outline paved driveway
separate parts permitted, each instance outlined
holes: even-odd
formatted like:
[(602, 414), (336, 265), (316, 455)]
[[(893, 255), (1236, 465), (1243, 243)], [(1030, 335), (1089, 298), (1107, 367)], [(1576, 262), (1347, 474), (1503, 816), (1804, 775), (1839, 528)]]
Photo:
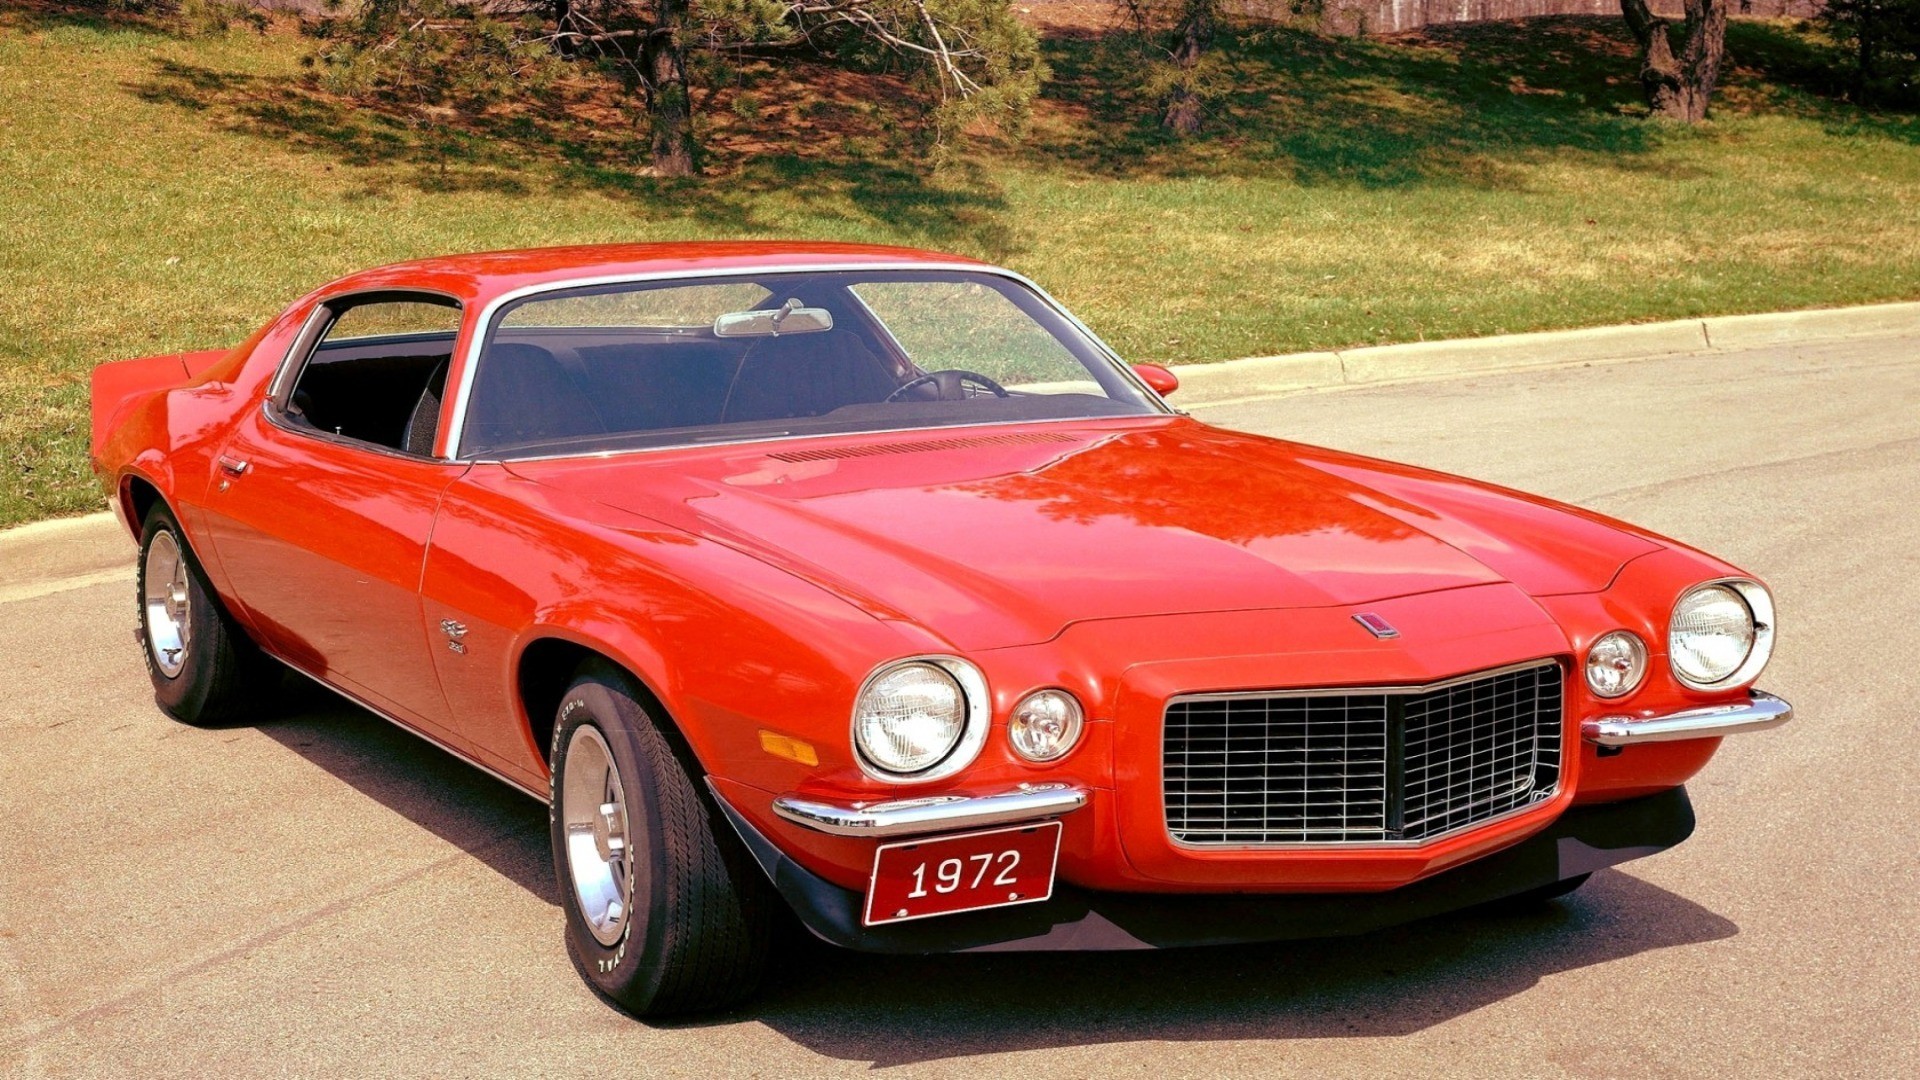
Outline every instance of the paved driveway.
[(1797, 704), (1802, 717), (1784, 730), (1732, 740), (1693, 787), (1701, 828), (1682, 848), (1599, 875), (1569, 901), (1536, 915), (1463, 915), (1348, 941), (1147, 954), (881, 959), (796, 945), (761, 1001), (744, 1012), (699, 1023), (649, 1027), (618, 1015), (589, 995), (565, 961), (540, 806), (316, 689), (288, 686), (287, 700), (255, 727), (209, 733), (167, 723), (152, 706), (132, 638), (131, 587), (108, 572), (0, 585), (0, 1075), (810, 1076), (871, 1071), (973, 1076), (1456, 1075), (1913, 1075), (1920, 1067), (1920, 715), (1920, 340), (1884, 340), (1339, 392), (1206, 410), (1214, 422), (1436, 466), (1576, 501), (1700, 545), (1770, 578), (1781, 602), (1782, 648), (1764, 684)]

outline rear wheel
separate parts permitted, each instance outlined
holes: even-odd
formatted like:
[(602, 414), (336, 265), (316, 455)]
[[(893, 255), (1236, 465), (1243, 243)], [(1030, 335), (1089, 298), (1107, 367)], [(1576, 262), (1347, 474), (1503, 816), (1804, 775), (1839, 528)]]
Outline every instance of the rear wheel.
[(254, 644), (220, 604), (170, 510), (157, 504), (143, 522), (137, 589), (139, 625), (145, 659), (160, 707), (175, 719), (197, 726), (216, 726), (234, 721), (252, 707), (278, 674), (277, 668)]
[(695, 777), (698, 768), (651, 713), (630, 677), (607, 664), (587, 665), (563, 696), (554, 731), (551, 833), (570, 955), (583, 978), (599, 993), (635, 1016), (656, 1016), (716, 1009), (742, 1001), (756, 989), (766, 963), (771, 911), (770, 888)]

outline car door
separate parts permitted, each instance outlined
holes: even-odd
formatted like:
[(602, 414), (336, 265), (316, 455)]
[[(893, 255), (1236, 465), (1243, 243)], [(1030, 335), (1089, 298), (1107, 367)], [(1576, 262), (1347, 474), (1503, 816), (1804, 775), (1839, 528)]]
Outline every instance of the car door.
[(244, 412), (222, 448), (214, 486), (206, 498), (210, 539), (244, 617), (263, 645), (299, 669), (398, 719), (450, 737), (448, 711), (429, 652), (418, 590), (439, 499), (467, 466), (433, 458), (431, 448), (440, 415), (439, 390), (457, 336), (459, 305), (433, 294), (380, 293), (330, 300), (321, 307), (260, 407)]

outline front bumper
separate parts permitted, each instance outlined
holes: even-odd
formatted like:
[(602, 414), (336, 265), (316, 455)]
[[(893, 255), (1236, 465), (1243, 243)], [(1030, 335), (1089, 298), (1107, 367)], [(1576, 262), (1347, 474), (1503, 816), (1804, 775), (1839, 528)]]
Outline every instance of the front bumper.
[(1456, 868), (1386, 892), (1252, 895), (1184, 895), (1099, 892), (1058, 883), (1053, 898), (1043, 903), (973, 912), (899, 925), (863, 927), (863, 894), (825, 880), (796, 864), (722, 798), (721, 807), (782, 896), (812, 933), (835, 945), (867, 952), (918, 954), (978, 950), (1102, 951), (1224, 944), (1351, 935), (1501, 899), (1669, 848), (1691, 834), (1695, 818), (1683, 787), (1642, 798), (1570, 808), (1544, 830), (1515, 845)]
[(787, 794), (775, 799), (771, 807), (779, 817), (814, 830), (840, 836), (879, 837), (926, 834), (1041, 820), (1066, 814), (1085, 805), (1089, 794), (1083, 789), (1057, 784), (1025, 784), (1006, 792), (983, 796), (945, 795), (885, 801), (844, 803)]
[(1717, 737), (1769, 729), (1786, 723), (1794, 715), (1790, 704), (1773, 695), (1754, 689), (1748, 702), (1697, 708), (1643, 719), (1621, 716), (1587, 720), (1582, 725), (1582, 738), (1605, 748), (1617, 748), (1652, 743)]

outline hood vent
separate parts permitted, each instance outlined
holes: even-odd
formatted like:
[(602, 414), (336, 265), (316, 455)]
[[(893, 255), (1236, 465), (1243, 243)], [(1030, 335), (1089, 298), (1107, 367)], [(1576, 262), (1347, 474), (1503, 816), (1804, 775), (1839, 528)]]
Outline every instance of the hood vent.
[(863, 444), (815, 449), (777, 452), (767, 456), (779, 461), (796, 463), (997, 446), (1044, 444), (1071, 444), (1080, 441), (1071, 436), (1051, 433), (1010, 433), (1006, 434), (955, 437), (906, 442)]

